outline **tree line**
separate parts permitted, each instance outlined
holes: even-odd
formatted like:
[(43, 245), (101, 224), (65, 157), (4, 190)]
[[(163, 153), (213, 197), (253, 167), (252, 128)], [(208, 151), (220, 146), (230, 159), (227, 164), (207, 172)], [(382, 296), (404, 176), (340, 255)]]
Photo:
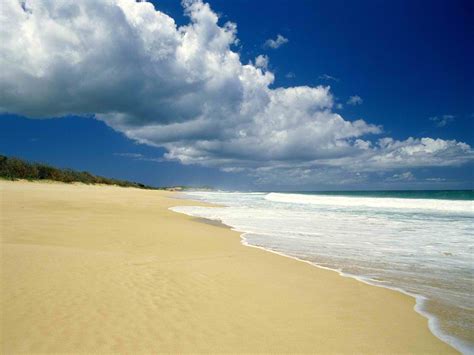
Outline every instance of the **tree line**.
[(124, 187), (134, 187), (144, 189), (157, 189), (154, 187), (135, 182), (110, 178), (94, 175), (85, 171), (78, 171), (70, 169), (60, 169), (45, 164), (37, 163), (31, 163), (21, 159), (0, 155), (0, 178), (11, 180), (23, 179), (30, 180), (50, 180), (68, 183), (79, 182), (86, 184), (97, 184), (116, 185)]

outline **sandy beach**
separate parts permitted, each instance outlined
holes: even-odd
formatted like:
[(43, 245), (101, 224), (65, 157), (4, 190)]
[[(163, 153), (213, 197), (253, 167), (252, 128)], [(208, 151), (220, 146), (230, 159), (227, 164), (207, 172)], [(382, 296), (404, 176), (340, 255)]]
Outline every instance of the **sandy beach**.
[(1, 283), (1, 353), (40, 352), (278, 352), (345, 353), (448, 353), (456, 351), (429, 332), (427, 320), (414, 311), (415, 299), (397, 292), (372, 286), (305, 263), (241, 244), (239, 234), (228, 229), (170, 211), (168, 207), (199, 204), (194, 201), (179, 199), (171, 192), (105, 186), (73, 184), (0, 181)]

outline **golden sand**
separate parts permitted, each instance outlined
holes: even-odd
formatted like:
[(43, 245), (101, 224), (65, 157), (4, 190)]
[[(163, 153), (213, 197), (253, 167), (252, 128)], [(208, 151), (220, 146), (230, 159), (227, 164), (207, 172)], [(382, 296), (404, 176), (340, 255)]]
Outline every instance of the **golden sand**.
[(1, 279), (1, 353), (36, 352), (272, 352), (445, 353), (455, 351), (432, 335), (427, 326), (427, 320), (414, 311), (415, 299), (396, 292), (368, 285), (301, 262), (257, 249), (243, 246), (237, 233), (167, 210), (172, 206), (198, 203), (190, 201), (173, 199), (173, 193), (114, 187), (2, 181), (0, 185)]

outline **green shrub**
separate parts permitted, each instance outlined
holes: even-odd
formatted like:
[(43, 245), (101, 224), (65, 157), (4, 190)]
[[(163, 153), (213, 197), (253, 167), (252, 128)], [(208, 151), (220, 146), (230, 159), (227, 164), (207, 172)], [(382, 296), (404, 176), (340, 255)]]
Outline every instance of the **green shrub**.
[(0, 178), (12, 180), (20, 179), (37, 180), (49, 180), (65, 182), (66, 183), (79, 182), (87, 184), (99, 184), (116, 185), (124, 187), (135, 187), (145, 189), (156, 189), (153, 187), (139, 183), (97, 176), (85, 171), (80, 172), (70, 169), (59, 169), (44, 164), (32, 163), (16, 158), (11, 158), (1, 155), (0, 156)]

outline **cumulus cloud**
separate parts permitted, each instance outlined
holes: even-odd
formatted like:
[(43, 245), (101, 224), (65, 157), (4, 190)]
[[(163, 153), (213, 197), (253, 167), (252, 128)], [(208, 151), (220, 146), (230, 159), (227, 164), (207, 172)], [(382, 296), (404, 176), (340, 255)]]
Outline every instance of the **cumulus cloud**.
[(363, 99), (359, 96), (357, 95), (353, 95), (355, 96), (350, 96), (346, 103), (353, 106), (362, 104), (363, 103)]
[[(179, 27), (171, 17), (155, 9), (151, 3), (128, 0), (117, 0), (61, 2), (49, 0), (3, 0), (0, 13), (0, 110), (37, 119), (72, 115), (93, 116), (136, 142), (166, 148), (165, 159), (219, 168), (229, 172), (246, 172), (261, 181), (300, 174), (300, 179), (317, 182), (319, 178), (339, 176), (339, 181), (358, 181), (372, 171), (433, 166), (457, 166), (473, 158), (472, 149), (464, 143), (430, 138), (412, 138), (402, 141), (385, 138), (374, 140), (374, 135), (383, 134), (382, 128), (360, 119), (351, 121), (334, 112), (335, 101), (329, 86), (272, 87), (274, 75), (268, 68), (269, 57), (261, 55), (255, 59), (255, 63), (243, 64), (235, 50), (237, 27), (231, 21), (220, 25), (218, 16), (208, 5), (199, 0), (185, 0), (182, 5), (190, 23)], [(280, 35), (272, 43), (280, 45), (288, 41)]]
[(470, 146), (464, 143), (453, 140), (448, 140), (428, 138), (423, 138), (419, 139), (413, 138), (409, 138), (404, 141), (400, 141), (389, 138), (383, 138), (378, 141), (378, 152), (369, 161), (379, 167), (387, 166), (412, 167), (445, 166), (461, 165), (469, 160), (473, 159), (473, 152)]
[(429, 137), (421, 138), (411, 138), (401, 141), (390, 138), (383, 138), (379, 139), (374, 143), (360, 139), (355, 141), (355, 146), (362, 150), (356, 157), (344, 157), (340, 159), (334, 159), (327, 163), (333, 166), (345, 166), (350, 165), (350, 169), (360, 171), (372, 172), (377, 171), (385, 171), (395, 169), (401, 169), (427, 167), (436, 167), (459, 166), (470, 161), (474, 158), (474, 153), (471, 147), (467, 144), (453, 140), (434, 139)]
[(268, 68), (269, 60), (268, 56), (264, 55), (260, 55), (255, 58), (255, 67), (260, 68), (264, 70), (267, 70)]
[(289, 40), (280, 34), (278, 34), (276, 38), (277, 39), (269, 39), (265, 41), (264, 46), (265, 48), (269, 48), (276, 49), (285, 44), (289, 42)]
[(445, 126), (454, 121), (455, 116), (454, 115), (446, 114), (445, 115), (439, 116), (430, 117), (429, 120), (434, 122), (436, 126), (440, 128)]

